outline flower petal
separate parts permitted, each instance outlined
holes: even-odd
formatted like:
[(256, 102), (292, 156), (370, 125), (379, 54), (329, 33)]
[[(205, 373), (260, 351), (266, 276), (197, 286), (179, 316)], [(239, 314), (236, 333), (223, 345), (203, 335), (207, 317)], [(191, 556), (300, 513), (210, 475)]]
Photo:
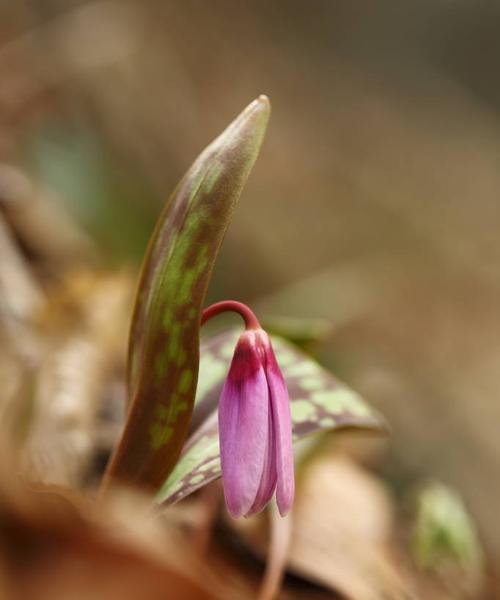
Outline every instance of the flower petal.
[(277, 482), (276, 459), (276, 448), (272, 412), (269, 407), (268, 420), (268, 432), (267, 445), (262, 475), (256, 497), (252, 506), (246, 516), (260, 512), (268, 503), (271, 499), (275, 491)]
[(271, 346), (267, 353), (266, 377), (268, 382), (275, 442), (277, 480), (276, 499), (280, 515), (285, 516), (290, 509), (293, 503), (295, 483), (294, 478), (294, 465), (292, 441), (292, 429), (288, 390), (285, 382), (277, 363)]
[(269, 406), (269, 393), (266, 378), (262, 367), (240, 379), (230, 376), (238, 357), (236, 351), (230, 371), (222, 392), (219, 407), (219, 425), (221, 464), (226, 504), (231, 515), (236, 518), (247, 514), (254, 504), (261, 480), (267, 452), (268, 440)]

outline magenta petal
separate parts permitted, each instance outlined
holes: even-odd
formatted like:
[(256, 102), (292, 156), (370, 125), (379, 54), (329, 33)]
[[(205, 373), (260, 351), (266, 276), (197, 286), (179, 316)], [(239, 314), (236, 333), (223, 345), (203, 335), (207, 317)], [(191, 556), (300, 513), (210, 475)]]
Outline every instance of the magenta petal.
[(278, 508), (282, 517), (291, 509), (294, 495), (294, 470), (292, 444), (292, 427), (288, 393), (285, 382), (276, 361), (269, 337), (262, 329), (247, 331), (240, 336), (219, 404), (219, 431), (221, 463), (225, 497), (228, 510), (233, 517), (248, 516), (262, 510), (271, 499), (275, 491)]
[(272, 415), (272, 411), (269, 409), (268, 420), (268, 438), (265, 458), (262, 475), (256, 497), (252, 506), (246, 516), (260, 512), (268, 503), (271, 499), (276, 488), (277, 479), (276, 462), (276, 448)]
[(268, 359), (266, 373), (269, 388), (276, 450), (276, 463), (277, 477), (276, 500), (280, 514), (285, 517), (293, 503), (295, 485), (294, 478), (294, 463), (292, 441), (292, 429), (288, 390), (273, 354)]
[(238, 369), (238, 358), (236, 354), (222, 393), (219, 406), (219, 428), (221, 463), (226, 503), (230, 514), (236, 518), (247, 514), (254, 504), (261, 480), (268, 447), (269, 393), (264, 371), (262, 367), (242, 378), (232, 376), (232, 372)]

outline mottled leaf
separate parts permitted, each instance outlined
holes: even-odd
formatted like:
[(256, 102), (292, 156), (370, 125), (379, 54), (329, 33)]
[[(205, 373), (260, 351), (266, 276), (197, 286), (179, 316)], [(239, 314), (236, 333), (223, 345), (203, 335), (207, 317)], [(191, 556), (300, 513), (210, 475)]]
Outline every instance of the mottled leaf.
[[(273, 346), (289, 390), (293, 424), (294, 440), (318, 431), (351, 427), (380, 431), (387, 429), (383, 419), (363, 401), (360, 396), (338, 380), (309, 356), (282, 338), (273, 337)], [(157, 496), (157, 502), (173, 503), (183, 498), (221, 475), (220, 465), (217, 414), (216, 409), (219, 397), (239, 333), (232, 329), (209, 340), (202, 345), (199, 383), (196, 396), (196, 408), (193, 416), (194, 432), (188, 440), (179, 461)]]
[(177, 187), (159, 219), (144, 260), (130, 333), (128, 372), (128, 391), (131, 404), (124, 432), (106, 474), (105, 486), (114, 479), (155, 489), (159, 487), (178, 460), (188, 431), (198, 377), (200, 315), (215, 260), (235, 204), (260, 148), (270, 111), (268, 98), (260, 97), (247, 107), (237, 118), (198, 158)]
[(262, 326), (267, 332), (284, 338), (289, 340), (298, 346), (305, 349), (316, 342), (320, 341), (328, 336), (333, 330), (332, 322), (328, 319), (308, 318), (277, 316), (265, 317), (262, 322)]

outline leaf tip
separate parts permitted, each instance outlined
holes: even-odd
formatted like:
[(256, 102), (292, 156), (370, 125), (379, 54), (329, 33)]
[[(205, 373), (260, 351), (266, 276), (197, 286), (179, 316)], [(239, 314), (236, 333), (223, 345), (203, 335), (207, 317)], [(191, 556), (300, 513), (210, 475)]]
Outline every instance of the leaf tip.
[(256, 100), (254, 102), (265, 108), (266, 110), (270, 111), (271, 107), (271, 104), (268, 96), (264, 94), (260, 94)]
[(269, 98), (265, 95), (260, 95), (246, 107), (233, 123), (234, 127), (243, 131), (250, 129), (253, 131), (260, 137), (264, 134), (271, 112), (271, 106)]
[(258, 116), (266, 125), (269, 118), (271, 111), (271, 104), (268, 96), (264, 94), (260, 94), (246, 109)]

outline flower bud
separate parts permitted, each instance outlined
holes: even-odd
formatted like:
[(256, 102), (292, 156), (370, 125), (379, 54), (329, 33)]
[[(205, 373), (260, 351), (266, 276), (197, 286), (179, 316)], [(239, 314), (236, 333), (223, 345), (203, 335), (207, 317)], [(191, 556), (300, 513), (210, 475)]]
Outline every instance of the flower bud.
[(259, 328), (246, 330), (239, 338), (220, 400), (218, 414), (222, 473), (225, 497), (228, 510), (233, 517), (248, 516), (262, 510), (275, 494), (280, 515), (284, 516), (292, 506), (294, 494), (294, 476), (291, 417), (287, 387), (276, 360), (270, 339), (266, 332)]

